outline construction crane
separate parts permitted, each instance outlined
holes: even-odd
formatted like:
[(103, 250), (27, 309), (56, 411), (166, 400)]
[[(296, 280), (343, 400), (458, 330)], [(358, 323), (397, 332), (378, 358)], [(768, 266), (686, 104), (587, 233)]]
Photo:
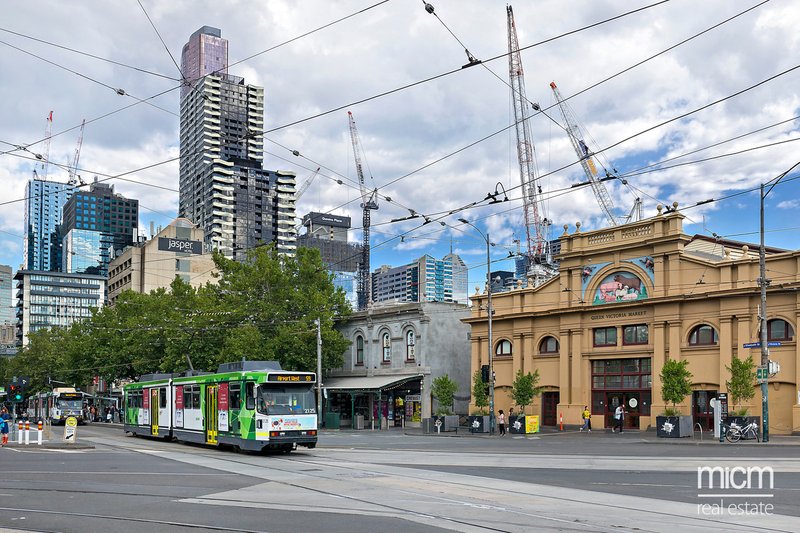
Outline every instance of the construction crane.
[(317, 167), (313, 174), (302, 184), (296, 193), (295, 200), (298, 201), (311, 185), (318, 174), (320, 170), (320, 167)]
[(84, 134), (85, 122), (85, 118), (81, 125), (76, 148), (73, 160), (71, 164), (68, 168), (68, 174), (69, 176), (68, 185), (76, 185), (80, 184), (83, 185), (83, 181), (77, 173)]
[(38, 174), (34, 167), (34, 178), (37, 178), (46, 181), (47, 177), (49, 161), (50, 144), (51, 140), (53, 117), (53, 111), (51, 110), (46, 120), (46, 126), (44, 139), (43, 152), (41, 155), (37, 155), (37, 159), (41, 160), (41, 170)]
[(514, 111), (518, 158), (523, 199), (526, 246), (525, 259), (527, 263), (527, 276), (533, 280), (533, 286), (538, 286), (555, 274), (556, 270), (552, 263), (548, 237), (550, 221), (542, 215), (543, 210), (538, 197), (540, 193), (536, 180), (536, 168), (535, 151), (529, 126), (529, 102), (526, 96), (523, 68), (512, 7), (507, 5), (508, 40), (509, 50), (509, 73)]
[(594, 194), (604, 214), (611, 226), (617, 225), (640, 220), (642, 203), (640, 198), (636, 199), (630, 213), (623, 219), (614, 216), (614, 204), (603, 182), (609, 179), (617, 179), (606, 171), (606, 178), (598, 179), (597, 168), (592, 158), (592, 153), (585, 142), (574, 114), (562, 96), (555, 82), (551, 82), (550, 86), (553, 91), (561, 113), (564, 118), (566, 131), (584, 172), (592, 188)]
[(361, 259), (358, 266), (357, 287), (357, 298), (358, 310), (365, 310), (370, 300), (369, 292), (370, 288), (370, 211), (378, 209), (377, 198), (377, 189), (370, 190), (366, 188), (361, 159), (361, 143), (352, 113), (348, 111), (350, 134), (353, 147), (356, 170), (358, 177), (362, 201), (361, 205), (362, 211), (362, 242)]

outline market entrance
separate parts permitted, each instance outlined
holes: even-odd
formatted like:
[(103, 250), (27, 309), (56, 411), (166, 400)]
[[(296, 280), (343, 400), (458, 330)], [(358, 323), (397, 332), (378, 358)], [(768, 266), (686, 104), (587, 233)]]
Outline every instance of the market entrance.
[(592, 414), (602, 416), (605, 428), (614, 427), (614, 415), (617, 408), (622, 405), (625, 411), (624, 428), (640, 429), (640, 416), (650, 416), (652, 374), (651, 376), (651, 358), (632, 358), (628, 359), (596, 360), (592, 361)]

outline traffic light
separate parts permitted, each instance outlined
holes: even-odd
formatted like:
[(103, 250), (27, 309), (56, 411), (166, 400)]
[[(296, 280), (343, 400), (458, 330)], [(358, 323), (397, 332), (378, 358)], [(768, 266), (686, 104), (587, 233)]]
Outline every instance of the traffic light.
[(10, 384), (8, 387), (8, 400), (13, 403), (18, 403), (22, 402), (24, 398), (21, 386), (16, 384)]
[(484, 383), (488, 384), (489, 382), (489, 372), (490, 368), (489, 365), (482, 365), (481, 368), (481, 379)]

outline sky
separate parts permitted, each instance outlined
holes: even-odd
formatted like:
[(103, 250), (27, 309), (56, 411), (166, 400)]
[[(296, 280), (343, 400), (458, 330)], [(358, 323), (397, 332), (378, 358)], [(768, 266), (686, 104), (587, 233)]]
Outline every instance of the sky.
[[(32, 0), (3, 6), (0, 21), (0, 151), (0, 263), (18, 268), (22, 262), (24, 189), (44, 148), (46, 117), (54, 111), (47, 179), (67, 181), (66, 167), (74, 158), (81, 121), (86, 120), (78, 173), (85, 182), (109, 178), (117, 193), (140, 200), (140, 229), (166, 224), (178, 214), (179, 55), (190, 34), (205, 24), (218, 28), (229, 42), (230, 73), (265, 88), (265, 169), (295, 171), (300, 185), (322, 168), (297, 205), (298, 216), (312, 210), (351, 216), (353, 241), (361, 240), (360, 196), (346, 112), (352, 111), (361, 141), (367, 188), (377, 188), (379, 209), (372, 212), (372, 266), (405, 264), (425, 254), (440, 258), (452, 249), (470, 265), (470, 288), (485, 280), (486, 244), (478, 231), (457, 221), (465, 217), (491, 238), (493, 269), (514, 269), (505, 259), (526, 242), (509, 74), (506, 3), (486, 0), (435, 0), (430, 14), (421, 0), (269, 0), (55, 2)], [(540, 192), (539, 213), (552, 221), (553, 238), (579, 221), (584, 231), (609, 225), (590, 187), (570, 187), (587, 181), (568, 137), (550, 83), (555, 81), (600, 169), (625, 178), (605, 182), (617, 218), (625, 219), (638, 196), (644, 217), (655, 216), (657, 205), (677, 203), (685, 215), (684, 232), (758, 243), (760, 184), (781, 175), (799, 161), (800, 14), (793, 0), (749, 1), (544, 0), (512, 3), (528, 100), (543, 109), (529, 118)], [(792, 169), (766, 198), (766, 245), (799, 249), (800, 167)], [(487, 205), (486, 196), (497, 191), (509, 201)], [(482, 63), (467, 67), (470, 56)]]

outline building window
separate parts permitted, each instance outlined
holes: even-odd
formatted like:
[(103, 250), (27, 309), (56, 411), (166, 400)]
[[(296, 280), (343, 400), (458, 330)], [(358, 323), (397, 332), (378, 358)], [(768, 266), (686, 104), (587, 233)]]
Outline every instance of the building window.
[(792, 340), (794, 333), (791, 325), (783, 319), (774, 319), (767, 322), (767, 334), (768, 340), (775, 341), (788, 341)]
[(391, 363), (391, 340), (389, 332), (384, 332), (382, 336), (383, 359), (382, 361), (384, 364)]
[(646, 344), (649, 342), (648, 327), (644, 325), (623, 326), (623, 345), (631, 345)]
[(360, 335), (356, 337), (356, 359), (355, 364), (358, 366), (364, 366), (364, 338)]
[(701, 346), (714, 345), (718, 344), (718, 335), (716, 331), (712, 326), (704, 324), (696, 327), (692, 330), (689, 336), (689, 345), (694, 346)]
[(405, 340), (406, 338), (406, 361), (415, 361), (416, 354), (415, 341), (415, 334), (413, 330), (410, 330), (406, 332)]
[(540, 344), (539, 348), (539, 352), (543, 354), (547, 354), (556, 353), (559, 351), (559, 345), (558, 341), (555, 337), (549, 336), (543, 339)]
[(510, 341), (506, 340), (502, 340), (496, 344), (495, 353), (496, 357), (510, 357), (512, 354), (512, 345)]
[(617, 331), (616, 327), (611, 327), (609, 328), (598, 328), (594, 329), (594, 347), (607, 346), (617, 346)]

